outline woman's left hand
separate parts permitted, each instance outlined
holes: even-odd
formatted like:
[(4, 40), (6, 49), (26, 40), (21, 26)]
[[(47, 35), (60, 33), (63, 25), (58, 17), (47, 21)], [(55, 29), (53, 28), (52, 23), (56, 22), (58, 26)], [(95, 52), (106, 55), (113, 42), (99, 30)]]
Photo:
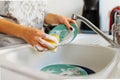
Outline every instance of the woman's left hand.
[(68, 23), (75, 23), (76, 24), (75, 20), (73, 20), (70, 18), (60, 15), (50, 13), (46, 16), (45, 17), (45, 23), (50, 24), (65, 24), (69, 30), (72, 30), (71, 25)]

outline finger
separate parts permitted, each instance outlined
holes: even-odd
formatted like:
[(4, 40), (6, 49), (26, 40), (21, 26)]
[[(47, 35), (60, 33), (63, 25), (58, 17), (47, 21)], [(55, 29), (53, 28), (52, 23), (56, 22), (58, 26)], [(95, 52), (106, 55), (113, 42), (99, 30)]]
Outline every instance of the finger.
[(48, 49), (48, 47), (40, 42), (39, 38), (40, 38), (42, 37), (37, 37), (35, 43), (36, 41), (36, 44), (46, 49)]
[(34, 46), (34, 48), (35, 50), (40, 52), (47, 51), (47, 49), (42, 47), (41, 46), (37, 44), (37, 45)]
[(38, 37), (35, 37), (34, 41), (32, 42), (34, 42), (34, 46), (32, 47), (36, 48), (37, 51), (44, 51), (48, 50), (46, 46), (41, 44), (39, 41)]
[(45, 33), (46, 37), (44, 38), (39, 37), (38, 40), (39, 44), (43, 47), (47, 49), (53, 49), (57, 47), (59, 42), (56, 37), (46, 34)]
[(71, 25), (70, 25), (68, 20), (65, 20), (64, 23), (69, 30), (73, 30), (72, 29)]
[(55, 49), (57, 46), (57, 44), (51, 44), (48, 42), (40, 38), (39, 37), (39, 41), (41, 45), (43, 45), (49, 49)]
[(76, 24), (76, 21), (71, 19), (72, 18), (67, 18), (69, 22), (69, 23), (73, 23)]
[(72, 18), (67, 18), (68, 21), (72, 23), (75, 23), (75, 20), (70, 19)]
[(78, 26), (76, 21), (71, 19), (72, 18), (68, 18), (69, 23), (73, 23), (77, 26)]
[(42, 52), (43, 50), (43, 48), (42, 47), (38, 45), (34, 45), (34, 49), (37, 51), (38, 51)]
[(41, 32), (43, 33), (40, 32), (39, 31), (37, 36), (40, 36), (41, 38), (45, 38), (46, 34), (47, 33)]
[(45, 37), (43, 39), (49, 42), (55, 43), (58, 44), (59, 42), (56, 37), (46, 34), (45, 33)]

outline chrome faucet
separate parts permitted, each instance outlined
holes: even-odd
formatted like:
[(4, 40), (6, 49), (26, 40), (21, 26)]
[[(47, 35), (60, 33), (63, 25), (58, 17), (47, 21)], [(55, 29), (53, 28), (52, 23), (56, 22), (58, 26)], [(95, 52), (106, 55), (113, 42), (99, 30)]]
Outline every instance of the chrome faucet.
[[(112, 47), (120, 47), (120, 42), (119, 43), (116, 43), (117, 42), (108, 37), (105, 33), (100, 30), (100, 29), (95, 26), (93, 23), (90, 22), (88, 19), (85, 18), (83, 16), (77, 15), (74, 14), (72, 15), (72, 19), (74, 19), (74, 20), (78, 20), (78, 19), (81, 20), (83, 23), (85, 23), (89, 28), (91, 28), (92, 30), (99, 34), (99, 35), (102, 36), (107, 42), (110, 43)], [(120, 36), (119, 36), (119, 39), (120, 39)], [(119, 19), (120, 19), (120, 18)], [(120, 25), (120, 24), (119, 24)], [(120, 26), (119, 26), (120, 27)], [(116, 31), (116, 30), (115, 30)], [(120, 33), (120, 32), (119, 32)], [(118, 39), (118, 38), (117, 39)]]
[(113, 41), (118, 44), (120, 44), (120, 13), (119, 15), (120, 12), (118, 11), (116, 11), (114, 17), (114, 24), (112, 25), (113, 29), (112, 33), (113, 31)]

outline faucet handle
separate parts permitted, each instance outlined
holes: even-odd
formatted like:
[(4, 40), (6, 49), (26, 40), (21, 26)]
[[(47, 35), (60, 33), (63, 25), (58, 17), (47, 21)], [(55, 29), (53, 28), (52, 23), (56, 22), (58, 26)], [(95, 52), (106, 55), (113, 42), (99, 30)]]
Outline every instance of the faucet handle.
[(118, 14), (116, 14), (115, 19), (115, 24), (116, 26), (120, 26), (120, 15)]

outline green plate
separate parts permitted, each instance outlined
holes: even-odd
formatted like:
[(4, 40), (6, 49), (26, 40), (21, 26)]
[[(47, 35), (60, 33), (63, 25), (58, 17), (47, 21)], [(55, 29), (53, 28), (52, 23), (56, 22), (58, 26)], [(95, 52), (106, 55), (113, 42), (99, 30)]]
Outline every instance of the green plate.
[(48, 72), (49, 73), (58, 74), (64, 76), (77, 76), (88, 75), (88, 73), (83, 69), (79, 67), (74, 66), (67, 64), (53, 64), (55, 65), (50, 65), (42, 68), (41, 71)]
[(50, 34), (55, 34), (59, 35), (60, 39), (60, 44), (65, 44), (69, 43), (74, 40), (78, 33), (78, 27), (74, 24), (70, 23), (71, 27), (72, 25), (73, 31), (68, 30), (66, 26), (64, 24), (58, 25), (52, 29), (49, 33)]

